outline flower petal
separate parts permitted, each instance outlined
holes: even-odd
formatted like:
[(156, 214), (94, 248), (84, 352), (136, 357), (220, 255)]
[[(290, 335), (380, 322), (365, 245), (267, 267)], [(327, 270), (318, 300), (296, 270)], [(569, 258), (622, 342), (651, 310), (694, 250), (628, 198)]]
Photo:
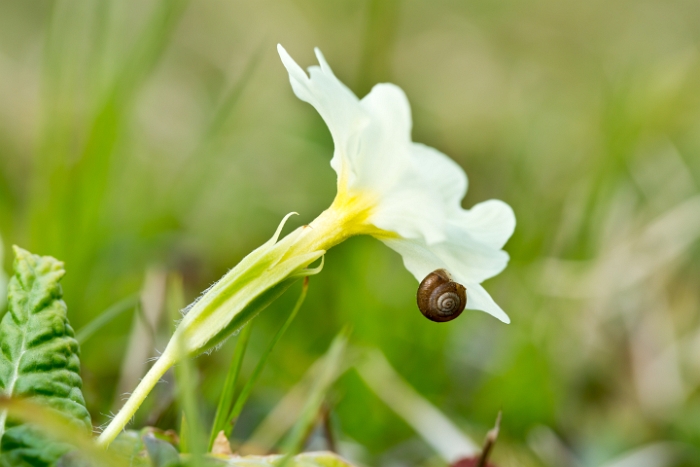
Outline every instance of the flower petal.
[(441, 152), (433, 148), (420, 143), (412, 143), (411, 154), (415, 165), (432, 192), (437, 193), (445, 204), (456, 208), (461, 208), (461, 202), (467, 191), (467, 177), (463, 169), (453, 160)]
[[(405, 239), (414, 239), (423, 241), (427, 244), (434, 244), (446, 241), (445, 228), (446, 219), (444, 207), (435, 196), (429, 192), (405, 186), (395, 190), (382, 198), (380, 203), (375, 207), (373, 213), (368, 222), (382, 230), (395, 233)], [(411, 183), (407, 176), (407, 183)]]
[(505, 235), (510, 235), (515, 221), (511, 209), (501, 202), (488, 201), (475, 206), (472, 210), (460, 210), (451, 215), (446, 228), (446, 240), (431, 244), (424, 238), (396, 238), (380, 239), (387, 245), (402, 255), (405, 267), (420, 281), (431, 272), (437, 269), (446, 269), (455, 280), (474, 292), (468, 294), (468, 308), (482, 310), (508, 323), (508, 317), (495, 303), (479, 283), (501, 272), (507, 264), (509, 258), (507, 253), (500, 249)]
[(360, 106), (358, 98), (342, 82), (337, 79), (323, 57), (320, 51), (316, 48), (316, 54), (321, 66), (315, 66), (309, 67), (310, 78), (291, 57), (282, 46), (278, 44), (278, 52), (284, 65), (289, 73), (290, 82), (295, 93), (298, 98), (312, 105), (319, 113), (329, 128), (335, 147), (331, 165), (338, 175), (339, 179), (352, 176), (352, 168), (347, 161), (347, 155), (357, 153), (359, 149), (359, 134), (369, 121), (368, 117)]
[(423, 237), (429, 246), (447, 240), (446, 232), (448, 220), (463, 212), (460, 203), (466, 193), (467, 185), (467, 178), (460, 166), (447, 156), (432, 148), (418, 143), (411, 143), (407, 151), (403, 156), (401, 177), (390, 190), (386, 190), (381, 203), (370, 220), (375, 225), (381, 229), (397, 233), (406, 238), (416, 238)]
[(428, 273), (441, 268), (448, 270), (460, 284), (479, 283), (500, 273), (506, 266), (509, 258), (508, 254), (501, 250), (492, 249), (466, 239), (465, 235), (461, 238), (450, 236), (447, 241), (431, 245), (427, 244), (424, 239), (393, 238), (381, 239), (387, 245), (402, 255), (406, 267), (420, 282)]
[(507, 324), (511, 323), (508, 316), (492, 298), (486, 290), (479, 284), (465, 284), (467, 291), (467, 309), (482, 310)]
[(405, 173), (411, 169), (408, 157), (411, 146), (411, 116), (409, 103), (403, 91), (393, 84), (379, 84), (374, 86), (370, 93), (358, 103), (370, 120), (362, 130), (360, 144), (357, 152), (347, 154), (358, 178), (348, 187), (356, 189), (368, 188), (375, 192), (382, 194), (392, 191), (394, 187), (401, 183)]
[(511, 207), (503, 201), (497, 200), (490, 200), (477, 204), (470, 209), (464, 211), (460, 214), (458, 222), (468, 228), (471, 236), (477, 241), (496, 249), (501, 249), (512, 235), (514, 231), (516, 222), (515, 216)]

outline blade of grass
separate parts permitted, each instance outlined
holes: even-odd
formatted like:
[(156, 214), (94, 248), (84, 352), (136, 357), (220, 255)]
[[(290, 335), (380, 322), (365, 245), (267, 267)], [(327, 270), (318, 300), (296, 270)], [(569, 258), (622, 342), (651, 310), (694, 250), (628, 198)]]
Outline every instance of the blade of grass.
[[(183, 412), (183, 421), (181, 425), (181, 436), (187, 441), (181, 445), (182, 452), (186, 450), (192, 454), (195, 459), (201, 459), (205, 454), (206, 443), (195, 392), (196, 388), (196, 370), (191, 358), (182, 358), (180, 362), (175, 368), (176, 385), (179, 405)], [(169, 313), (172, 319), (176, 320), (181, 318), (180, 311), (186, 306), (181, 275), (172, 275), (168, 285), (168, 297), (167, 304)]]
[(293, 427), (283, 445), (282, 451), (288, 455), (279, 462), (278, 467), (284, 465), (291, 456), (299, 452), (303, 447), (303, 443), (316, 420), (326, 395), (332, 384), (336, 380), (342, 365), (342, 360), (347, 343), (350, 328), (345, 327), (334, 339), (326, 354), (320, 371), (308, 395), (306, 402), (296, 423)]
[[(301, 381), (288, 391), (282, 399), (258, 426), (239, 451), (242, 455), (255, 454), (266, 454), (270, 452), (297, 421), (308, 397), (323, 371), (326, 364), (327, 353), (314, 362), (304, 375)], [(331, 383), (336, 380), (349, 369), (354, 366), (354, 355), (347, 355), (340, 362), (340, 366), (336, 370)]]
[(246, 325), (241, 331), (238, 337), (234, 351), (233, 357), (217, 407), (214, 420), (211, 431), (209, 443), (209, 449), (210, 451), (218, 434), (226, 425), (227, 416), (231, 410), (235, 394), (235, 389), (249, 339), (251, 334), (252, 326), (252, 322)]
[(450, 463), (462, 458), (477, 455), (480, 451), (479, 445), (468, 437), (441, 412), (412, 388), (394, 369), (379, 350), (374, 350), (367, 353), (366, 358), (356, 365), (358, 373), (368, 387), (398, 415), (406, 421), (445, 461)]
[(100, 215), (110, 170), (112, 157), (117, 149), (120, 134), (137, 93), (145, 79), (158, 63), (188, 3), (187, 0), (162, 0), (156, 6), (143, 31), (116, 77), (112, 86), (107, 90), (103, 101), (97, 109), (81, 158), (75, 165), (81, 183), (75, 193), (75, 203), (82, 207), (82, 219), (77, 215), (79, 233), (90, 236), (91, 229)]
[(238, 417), (267, 361), (274, 347), (284, 334), (297, 314), (303, 303), (306, 297), (308, 289), (309, 278), (305, 277), (302, 287), (301, 293), (293, 309), (287, 319), (275, 335), (258, 362), (253, 372), (246, 383), (238, 397), (234, 406), (227, 418), (224, 426), (224, 430), (227, 436), (230, 436)]
[(233, 112), (255, 71), (256, 71), (267, 48), (267, 41), (263, 41), (249, 60), (237, 81), (226, 94), (216, 109), (203, 136), (202, 144), (205, 145), (219, 136), (226, 122), (231, 116)]
[(181, 438), (187, 440), (181, 447), (181, 452), (189, 452), (196, 459), (202, 459), (206, 452), (206, 441), (201, 420), (200, 412), (196, 396), (196, 369), (191, 358), (184, 358), (175, 368), (175, 372), (178, 400), (183, 413), (180, 434)]
[(375, 83), (390, 80), (390, 71), (391, 55), (396, 39), (400, 13), (400, 0), (370, 0), (368, 5), (367, 18), (363, 40), (363, 47), (360, 65), (361, 73), (358, 84), (358, 95), (365, 95)]
[(200, 170), (194, 170), (222, 151), (222, 136), (229, 133), (226, 125), (235, 113), (236, 108), (263, 58), (267, 47), (264, 40), (248, 61), (239, 77), (233, 85), (224, 95), (214, 110), (204, 130), (196, 147), (177, 175), (177, 181), (171, 185), (172, 190), (169, 196), (173, 203), (181, 209), (188, 203), (194, 202), (199, 197), (193, 196), (206, 182), (209, 172)]
[(187, 419), (185, 413), (183, 412), (180, 418), (179, 444), (180, 453), (188, 453), (191, 451), (190, 447), (189, 436), (190, 430), (188, 426)]
[(115, 303), (102, 312), (94, 319), (80, 329), (76, 334), (76, 338), (81, 345), (83, 344), (99, 330), (125, 312), (135, 308), (139, 301), (139, 294), (134, 294), (123, 299)]
[[(98, 99), (84, 131), (86, 141), (81, 141), (80, 155), (76, 159), (75, 132), (78, 110), (64, 104), (75, 101), (75, 83), (83, 79), (73, 49), (85, 39), (75, 30), (86, 21), (76, 22), (73, 18), (86, 9), (72, 9), (72, 2), (59, 2), (54, 11), (51, 34), (46, 48), (45, 83), (48, 103), (45, 110), (47, 122), (39, 149), (37, 168), (30, 203), (30, 233), (33, 245), (44, 245), (50, 240), (52, 248), (44, 247), (70, 260), (76, 270), (88, 271), (95, 255), (94, 250), (107, 236), (94, 234), (101, 215), (114, 153), (120, 141), (121, 132), (140, 86), (159, 61), (187, 5), (188, 0), (159, 0), (126, 58), (113, 75), (105, 80), (110, 83)], [(49, 214), (53, 220), (58, 216), (51, 235), (47, 235), (46, 218)]]
[(114, 84), (114, 92), (128, 96), (132, 94), (143, 80), (155, 67), (167, 46), (184, 12), (189, 4), (189, 0), (161, 0), (155, 7), (134, 46)]
[(7, 289), (8, 277), (4, 269), (4, 244), (1, 235), (0, 237), (0, 317), (3, 315), (5, 307), (7, 296)]

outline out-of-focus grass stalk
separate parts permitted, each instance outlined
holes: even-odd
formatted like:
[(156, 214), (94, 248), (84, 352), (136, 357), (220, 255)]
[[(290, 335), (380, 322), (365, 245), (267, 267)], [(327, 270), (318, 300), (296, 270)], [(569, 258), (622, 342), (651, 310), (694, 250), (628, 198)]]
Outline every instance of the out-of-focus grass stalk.
[(8, 277), (5, 272), (4, 267), (4, 244), (0, 235), (0, 313), (4, 310), (6, 302), (7, 296), (7, 289)]
[[(183, 412), (181, 428), (181, 439), (185, 439), (184, 446), (181, 445), (181, 452), (191, 452), (195, 458), (199, 458), (206, 453), (206, 443), (199, 408), (197, 403), (196, 390), (197, 377), (195, 365), (190, 358), (181, 358), (179, 363), (175, 368), (175, 374), (176, 388), (179, 405)], [(181, 317), (180, 312), (184, 307), (186, 302), (184, 296), (182, 276), (173, 274), (168, 282), (168, 299), (167, 303), (169, 315), (174, 321)], [(185, 348), (180, 344), (177, 348)]]
[(625, 452), (614, 459), (605, 463), (602, 467), (669, 467), (675, 465), (680, 456), (678, 454), (684, 449), (688, 450), (689, 446), (684, 446), (680, 443), (666, 442), (658, 442), (644, 445)]
[(263, 43), (258, 47), (249, 60), (238, 79), (224, 96), (211, 118), (203, 136), (200, 147), (210, 144), (220, 136), (226, 123), (231, 117), (245, 90), (258, 67), (267, 48), (267, 44)]
[(363, 95), (370, 90), (375, 83), (389, 81), (391, 58), (392, 50), (396, 35), (400, 5), (400, 0), (369, 0), (364, 35), (364, 40), (360, 66), (361, 73), (358, 84), (359, 95)]
[(130, 108), (137, 90), (154, 67), (166, 47), (167, 43), (187, 4), (187, 0), (160, 0), (126, 62), (115, 78), (111, 88), (107, 90), (102, 106), (96, 112), (93, 124), (87, 139), (83, 155), (77, 165), (82, 181), (75, 193), (79, 197), (75, 201), (83, 205), (80, 233), (89, 235), (89, 226), (93, 224), (99, 215), (109, 172), (111, 157), (118, 141), (118, 136), (125, 119), (126, 113)]
[[(97, 30), (97, 41), (88, 41), (94, 26), (102, 25), (109, 14), (102, 9), (95, 10), (83, 3), (61, 1), (55, 2), (45, 51), (43, 82), (43, 123), (32, 175), (28, 200), (28, 232), (32, 248), (39, 251), (49, 251), (54, 255), (65, 259), (77, 273), (68, 275), (64, 284), (67, 290), (83, 288), (85, 277), (92, 274), (97, 250), (112, 239), (108, 230), (110, 219), (105, 219), (104, 207), (112, 173), (114, 156), (123, 140), (123, 131), (131, 116), (138, 91), (162, 55), (187, 4), (188, 0), (160, 0), (155, 5), (146, 23), (124, 59), (111, 54), (108, 59), (97, 53), (84, 53), (93, 47), (102, 48), (108, 28)], [(92, 81), (86, 86), (85, 80), (96, 79), (93, 70), (110, 61), (118, 63), (114, 70), (102, 78), (96, 87)]]
[(293, 321), (301, 307), (307, 295), (309, 278), (305, 277), (303, 283), (301, 293), (293, 309), (288, 317), (276, 334), (261, 357), (238, 397), (234, 406), (227, 418), (223, 429), (229, 437), (241, 412), (246, 402), (272, 351)]
[[(674, 465), (682, 451), (690, 447), (681, 443), (665, 442), (656, 442), (647, 444), (628, 450), (605, 462), (597, 464), (601, 467), (668, 467)], [(537, 426), (531, 430), (528, 436), (528, 443), (531, 449), (545, 465), (555, 467), (563, 466), (572, 467), (581, 467), (588, 465), (581, 460), (580, 456), (565, 443), (554, 430), (545, 426)]]
[(227, 127), (226, 123), (231, 119), (242, 96), (259, 66), (266, 49), (266, 44), (262, 44), (251, 57), (237, 80), (221, 100), (210, 119), (193, 153), (186, 161), (179, 172), (176, 183), (171, 184), (171, 191), (169, 197), (174, 205), (180, 210), (196, 201), (198, 197), (193, 195), (205, 185), (210, 172), (196, 169), (209, 163), (211, 157), (221, 150), (221, 137)]
[(81, 345), (83, 344), (98, 331), (103, 327), (119, 316), (123, 313), (135, 308), (139, 302), (139, 294), (134, 294), (123, 299), (115, 303), (102, 312), (95, 318), (76, 332), (76, 338)]
[(356, 367), (359, 374), (368, 386), (393, 410), (402, 418), (447, 462), (452, 463), (459, 459), (478, 454), (480, 450), (479, 446), (464, 434), (440, 411), (421, 396), (407, 383), (400, 376), (392, 367), (381, 352), (376, 350), (368, 352), (365, 359), (360, 361)]
[[(259, 425), (243, 446), (238, 450), (243, 454), (254, 454), (266, 453), (273, 449), (286, 433), (299, 422), (304, 408), (307, 404), (310, 396), (318, 386), (324, 373), (328, 370), (328, 360), (329, 350), (317, 360), (313, 364), (307, 371), (301, 381), (285, 394), (283, 398)], [(325, 385), (329, 387), (352, 366), (348, 362), (353, 358), (349, 356), (337, 360), (332, 375)], [(334, 343), (341, 337), (337, 336)]]
[(241, 331), (238, 336), (231, 364), (222, 390), (212, 426), (209, 442), (209, 449), (211, 449), (218, 434), (225, 427), (227, 418), (234, 400), (236, 385), (251, 333), (252, 327), (252, 323), (248, 323)]
[[(308, 434), (316, 421), (324, 399), (328, 391), (340, 372), (349, 334), (349, 327), (346, 326), (334, 339), (331, 345), (323, 358), (323, 363), (311, 389), (301, 413), (281, 449), (289, 456), (296, 454), (303, 448), (303, 444)], [(278, 464), (283, 466), (287, 458)]]

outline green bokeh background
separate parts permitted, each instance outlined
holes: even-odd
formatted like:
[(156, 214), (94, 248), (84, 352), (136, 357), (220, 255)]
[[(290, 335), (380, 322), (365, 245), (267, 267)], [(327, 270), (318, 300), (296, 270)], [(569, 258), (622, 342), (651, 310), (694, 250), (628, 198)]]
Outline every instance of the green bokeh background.
[[(314, 65), (313, 46), (320, 47), (339, 78), (360, 96), (378, 82), (391, 81), (406, 90), (414, 114), (414, 140), (439, 148), (466, 169), (470, 182), (465, 208), (494, 197), (512, 205), (519, 223), (506, 249), (512, 257), (508, 269), (484, 285), (513, 321), (507, 326), (482, 313), (470, 312), (447, 324), (430, 323), (415, 309), (416, 280), (403, 268), (400, 257), (372, 238), (354, 238), (328, 253), (323, 273), (312, 278), (306, 303), (271, 358), (234, 434), (243, 440), (327, 348), (334, 336), (349, 322), (353, 346), (380, 348), (405, 380), (478, 441), (502, 409), (503, 426), (495, 457), (500, 466), (603, 466), (628, 450), (674, 441), (682, 454), (668, 466), (700, 465), (700, 125), (700, 2), (687, 0), (527, 1), (446, 0), (276, 1), (170, 0), (76, 1), (0, 0), (0, 224), (9, 272), (11, 243), (65, 261), (68, 273), (63, 283), (72, 323), (77, 330), (115, 302), (141, 290), (147, 270), (182, 275), (189, 301), (270, 236), (285, 213), (297, 211), (289, 226), (306, 224), (332, 202), (336, 178), (328, 163), (333, 149), (328, 129), (312, 108), (294, 97), (274, 46), (280, 42), (302, 66)], [(333, 424), (348, 456), (373, 465), (431, 464), (438, 461), (411, 428), (378, 400), (355, 373), (349, 371), (333, 389)], [(82, 347), (85, 395), (96, 423), (104, 423), (114, 406), (115, 390), (134, 315), (125, 313)], [(218, 352), (196, 359), (203, 414), (211, 418), (236, 340), (230, 340)], [(256, 319), (244, 377), (285, 317), (299, 292), (298, 285)], [(135, 422), (173, 426), (178, 418), (172, 408), (149, 420), (152, 400)], [(168, 332), (168, 318), (161, 318), (159, 334)], [(155, 395), (167, 401), (167, 387)]]

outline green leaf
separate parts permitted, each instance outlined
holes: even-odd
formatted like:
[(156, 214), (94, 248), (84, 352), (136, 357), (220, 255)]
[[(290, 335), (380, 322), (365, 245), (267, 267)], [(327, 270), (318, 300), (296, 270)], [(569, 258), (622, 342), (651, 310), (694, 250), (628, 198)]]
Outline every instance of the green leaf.
[(129, 467), (146, 467), (172, 465), (179, 465), (180, 456), (173, 444), (177, 444), (177, 435), (172, 431), (165, 431), (152, 427), (146, 427), (138, 431), (127, 430), (120, 433), (106, 452), (114, 457), (127, 462)]
[(125, 430), (118, 436), (106, 452), (113, 454), (115, 458), (125, 459), (128, 463), (129, 467), (150, 467), (150, 462), (145, 451), (145, 445), (142, 438), (142, 433), (132, 430)]
[(138, 306), (140, 298), (138, 294), (133, 295), (125, 298), (112, 305), (104, 311), (82, 328), (77, 331), (76, 336), (77, 341), (82, 345), (99, 330), (108, 324), (113, 320), (125, 312), (133, 310)]
[(180, 465), (180, 457), (178, 452), (173, 445), (163, 440), (157, 438), (151, 434), (149, 434), (143, 437), (143, 440), (153, 467), (171, 467)]
[[(63, 263), (53, 258), (34, 255), (18, 247), (14, 247), (16, 259), (14, 265), (15, 274), (9, 282), (8, 291), (8, 311), (0, 323), (0, 395), (11, 398), (26, 398), (57, 411), (78, 428), (90, 432), (92, 426), (81, 391), (82, 381), (80, 377), (79, 346), (66, 315), (66, 306), (62, 299), (62, 291), (58, 282), (64, 275)], [(64, 444), (47, 441), (36, 428), (8, 418), (6, 410), (0, 410), (0, 462), (13, 466), (29, 465), (38, 467), (51, 465), (70, 448)]]
[[(0, 411), (7, 410), (8, 418), (12, 418), (41, 429), (48, 437), (71, 446), (77, 449), (63, 456), (55, 465), (59, 467), (85, 465), (88, 461), (100, 467), (137, 467), (126, 463), (116, 456), (112, 450), (108, 451), (96, 445), (91, 433), (87, 431), (83, 425), (74, 423), (72, 419), (56, 410), (28, 399), (16, 398), (12, 399), (0, 397)], [(3, 467), (21, 465), (25, 466), (28, 464), (20, 460), (16, 463), (3, 457), (0, 461)], [(29, 465), (38, 465), (33, 462)]]

